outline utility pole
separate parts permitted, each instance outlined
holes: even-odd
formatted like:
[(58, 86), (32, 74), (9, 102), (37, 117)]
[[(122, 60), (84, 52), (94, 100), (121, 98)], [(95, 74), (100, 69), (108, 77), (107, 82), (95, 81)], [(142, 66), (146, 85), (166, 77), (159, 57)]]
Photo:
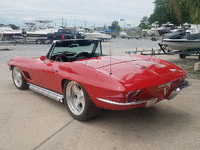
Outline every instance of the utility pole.
[(61, 20), (62, 20), (62, 28), (63, 26), (63, 16)]
[(86, 24), (87, 22), (85, 20), (84, 24), (85, 22), (85, 27), (86, 29)]

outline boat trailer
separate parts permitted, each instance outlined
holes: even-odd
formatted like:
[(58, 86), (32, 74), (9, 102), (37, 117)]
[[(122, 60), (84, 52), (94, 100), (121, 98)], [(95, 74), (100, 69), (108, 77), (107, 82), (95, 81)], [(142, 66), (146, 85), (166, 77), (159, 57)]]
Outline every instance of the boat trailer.
[(141, 51), (142, 50), (137, 50), (137, 49), (136, 47), (136, 51), (128, 51), (124, 52), (129, 54), (132, 53), (137, 54), (139, 53), (141, 55), (149, 55), (153, 56), (160, 55), (172, 55), (179, 54), (179, 57), (182, 59), (186, 58), (186, 56), (198, 56), (199, 61), (200, 59), (200, 49), (188, 50), (183, 51), (179, 50), (175, 51), (169, 50), (169, 49), (166, 44), (158, 43), (158, 44), (160, 48), (158, 49), (154, 49), (152, 48), (151, 50), (147, 50), (145, 49)]

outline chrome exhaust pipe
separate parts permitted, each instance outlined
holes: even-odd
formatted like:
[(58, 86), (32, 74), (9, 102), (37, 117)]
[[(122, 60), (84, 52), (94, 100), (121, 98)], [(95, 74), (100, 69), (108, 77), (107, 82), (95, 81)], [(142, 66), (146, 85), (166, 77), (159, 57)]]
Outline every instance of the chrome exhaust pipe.
[(63, 99), (64, 99), (63, 95), (52, 91), (46, 89), (36, 85), (34, 85), (30, 83), (28, 83), (29, 85), (29, 89), (33, 90), (34, 91), (50, 98), (59, 102), (63, 103)]

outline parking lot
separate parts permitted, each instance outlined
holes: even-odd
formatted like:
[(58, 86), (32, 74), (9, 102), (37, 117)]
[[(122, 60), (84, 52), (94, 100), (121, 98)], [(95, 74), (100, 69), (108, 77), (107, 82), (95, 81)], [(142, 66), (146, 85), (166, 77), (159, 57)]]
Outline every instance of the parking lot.
[[(71, 117), (64, 105), (32, 91), (28, 90), (22, 91), (17, 89), (13, 84), (11, 72), (6, 70), (8, 61), (15, 56), (35, 57), (47, 52), (50, 45), (41, 45), (31, 44), (25, 45), (22, 44), (14, 46), (9, 46), (9, 50), (4, 50), (0, 51), (0, 150), (13, 149), (20, 150), (24, 149), (53, 150), (57, 149), (62, 150), (111, 150), (115, 149), (120, 150), (190, 150), (200, 150), (200, 80), (193, 78), (187, 79), (193, 84), (181, 92), (177, 97), (170, 101), (165, 100), (149, 108), (141, 109), (136, 109), (124, 111), (114, 111), (104, 110), (101, 115), (86, 122), (79, 122)], [(109, 42), (103, 42), (103, 53), (110, 54), (110, 49), (112, 55), (125, 55), (126, 51), (138, 49), (138, 50), (147, 49), (158, 48), (157, 43), (160, 41), (153, 42), (148, 39), (129, 39), (131, 40), (116, 38)], [(156, 56), (162, 59), (173, 62), (180, 58), (174, 54), (173, 56)], [(198, 58), (192, 57), (186, 59), (196, 59)]]

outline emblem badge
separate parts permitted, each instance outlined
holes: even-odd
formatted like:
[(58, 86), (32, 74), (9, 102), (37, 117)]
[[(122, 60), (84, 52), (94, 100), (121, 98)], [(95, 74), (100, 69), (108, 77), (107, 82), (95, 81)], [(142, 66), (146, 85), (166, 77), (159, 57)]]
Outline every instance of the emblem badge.
[(175, 72), (178, 70), (176, 69), (170, 69), (170, 71)]

